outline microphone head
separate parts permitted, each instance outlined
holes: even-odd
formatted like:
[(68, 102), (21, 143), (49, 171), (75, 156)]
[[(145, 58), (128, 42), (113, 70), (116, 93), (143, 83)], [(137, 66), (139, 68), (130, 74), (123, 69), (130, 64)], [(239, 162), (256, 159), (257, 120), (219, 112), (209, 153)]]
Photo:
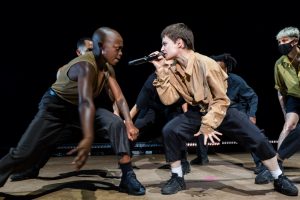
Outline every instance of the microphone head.
[(159, 52), (158, 54), (146, 56), (147, 58), (146, 57), (147, 61), (151, 61), (155, 60), (160, 56), (164, 56), (164, 53), (163, 52)]

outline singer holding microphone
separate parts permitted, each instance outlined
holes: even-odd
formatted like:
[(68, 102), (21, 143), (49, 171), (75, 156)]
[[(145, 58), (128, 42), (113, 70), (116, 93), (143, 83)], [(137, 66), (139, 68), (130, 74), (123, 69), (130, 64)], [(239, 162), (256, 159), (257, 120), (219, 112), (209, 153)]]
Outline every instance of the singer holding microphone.
[[(246, 114), (235, 109), (229, 107), (230, 101), (226, 94), (227, 84), (227, 75), (215, 61), (207, 56), (201, 54), (194, 51), (194, 36), (192, 31), (183, 23), (177, 23), (168, 26), (161, 32), (162, 44), (161, 51), (165, 56), (159, 56), (158, 59), (152, 61), (156, 69), (156, 73), (157, 77), (153, 83), (156, 88), (161, 101), (166, 105), (170, 105), (174, 103), (181, 97), (188, 103), (188, 111), (175, 117), (166, 124), (163, 128), (163, 138), (165, 150), (166, 161), (170, 163), (172, 176), (162, 188), (161, 193), (167, 195), (174, 194), (186, 188), (180, 160), (181, 158), (181, 152), (179, 147), (185, 145), (187, 141), (190, 141), (202, 134), (204, 135), (204, 142), (206, 145), (208, 138), (213, 144), (220, 141), (219, 137), (224, 134), (230, 137), (241, 144), (248, 150), (255, 153), (269, 170), (274, 178), (274, 189), (283, 194), (290, 196), (298, 196), (298, 189), (282, 172), (278, 164), (276, 156), (276, 152), (271, 144), (258, 127), (251, 122)], [(176, 60), (170, 68), (165, 65), (166, 60)]]
[[(135, 126), (139, 129), (139, 135), (137, 140), (132, 143), (132, 147), (134, 146), (136, 141), (149, 141), (162, 142), (162, 137), (161, 130), (164, 125), (170, 120), (176, 116), (186, 111), (184, 106), (185, 102), (182, 98), (175, 103), (171, 105), (167, 106), (163, 104), (160, 100), (155, 87), (153, 86), (153, 82), (156, 78), (155, 72), (153, 72), (148, 77), (139, 93), (135, 104), (130, 111), (130, 115), (134, 121)], [(129, 62), (130, 65), (139, 65), (156, 59), (164, 53), (158, 51), (156, 54), (152, 54), (139, 59), (134, 60)], [(190, 172), (190, 166), (187, 160), (187, 150), (185, 145), (182, 149), (182, 154), (181, 163), (183, 167), (183, 173), (186, 174)], [(170, 60), (166, 61), (166, 65), (170, 66), (174, 61)]]

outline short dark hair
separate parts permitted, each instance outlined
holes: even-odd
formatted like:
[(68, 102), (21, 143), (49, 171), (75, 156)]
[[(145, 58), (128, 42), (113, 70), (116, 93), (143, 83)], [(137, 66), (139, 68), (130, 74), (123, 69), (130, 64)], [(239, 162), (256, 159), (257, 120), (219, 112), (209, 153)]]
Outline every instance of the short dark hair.
[(80, 38), (77, 42), (77, 49), (78, 49), (83, 46), (85, 45), (85, 40), (92, 41), (92, 38), (88, 37), (84, 37)]
[(232, 54), (226, 53), (222, 53), (224, 54), (216, 55), (217, 56), (214, 55), (210, 57), (216, 61), (221, 61), (225, 63), (227, 70), (227, 72), (231, 72), (233, 68), (235, 68), (237, 66), (237, 62), (235, 58), (230, 55)]
[(194, 50), (194, 36), (192, 31), (186, 24), (182, 23), (177, 23), (167, 26), (161, 33), (161, 38), (163, 38), (165, 36), (169, 37), (173, 42), (177, 42), (175, 41), (180, 38), (181, 39), (184, 41), (185, 45), (186, 48)]

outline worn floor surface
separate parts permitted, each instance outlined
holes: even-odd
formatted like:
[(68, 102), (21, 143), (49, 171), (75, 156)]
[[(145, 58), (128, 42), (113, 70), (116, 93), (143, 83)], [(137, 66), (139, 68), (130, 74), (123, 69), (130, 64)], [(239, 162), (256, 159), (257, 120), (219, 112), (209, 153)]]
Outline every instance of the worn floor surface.
[[(240, 200), (249, 199), (254, 200), (275, 199), (300, 199), (300, 196), (296, 197), (288, 197), (278, 193), (273, 190), (273, 184), (259, 185), (254, 184), (255, 175), (252, 170), (254, 166), (250, 154), (244, 153), (225, 153), (227, 154), (216, 153), (209, 156), (210, 164), (203, 166), (192, 166), (191, 172), (185, 176), (187, 189), (176, 194), (172, 195), (161, 195), (160, 188), (170, 176), (170, 171), (165, 167), (164, 155), (159, 154), (134, 156), (133, 161), (138, 179), (143, 183), (147, 190), (146, 195), (142, 196), (132, 196), (118, 192), (118, 185), (120, 181), (120, 171), (117, 164), (117, 158), (114, 156), (91, 156), (82, 170), (77, 172), (73, 171), (73, 166), (71, 165), (72, 157), (52, 157), (45, 167), (41, 170), (38, 178), (34, 179), (16, 182), (10, 182), (10, 179), (0, 190), (0, 200), (8, 199), (71, 200), (96, 200), (100, 199), (111, 200), (115, 199), (120, 200), (132, 199), (133, 200), (143, 199), (152, 200), (175, 199), (184, 200), (199, 199)], [(284, 164), (285, 170), (285, 174), (296, 183), (296, 185), (300, 190), (300, 153), (297, 153)], [(196, 155), (189, 155), (189, 160), (193, 159)]]

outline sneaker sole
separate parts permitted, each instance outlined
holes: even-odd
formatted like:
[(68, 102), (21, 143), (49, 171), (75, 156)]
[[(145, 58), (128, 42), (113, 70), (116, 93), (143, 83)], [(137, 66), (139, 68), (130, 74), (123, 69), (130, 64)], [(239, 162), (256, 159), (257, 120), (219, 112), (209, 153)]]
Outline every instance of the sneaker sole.
[(138, 196), (145, 195), (146, 192), (131, 192), (124, 188), (119, 188), (119, 192), (124, 193), (126, 193), (130, 195)]

